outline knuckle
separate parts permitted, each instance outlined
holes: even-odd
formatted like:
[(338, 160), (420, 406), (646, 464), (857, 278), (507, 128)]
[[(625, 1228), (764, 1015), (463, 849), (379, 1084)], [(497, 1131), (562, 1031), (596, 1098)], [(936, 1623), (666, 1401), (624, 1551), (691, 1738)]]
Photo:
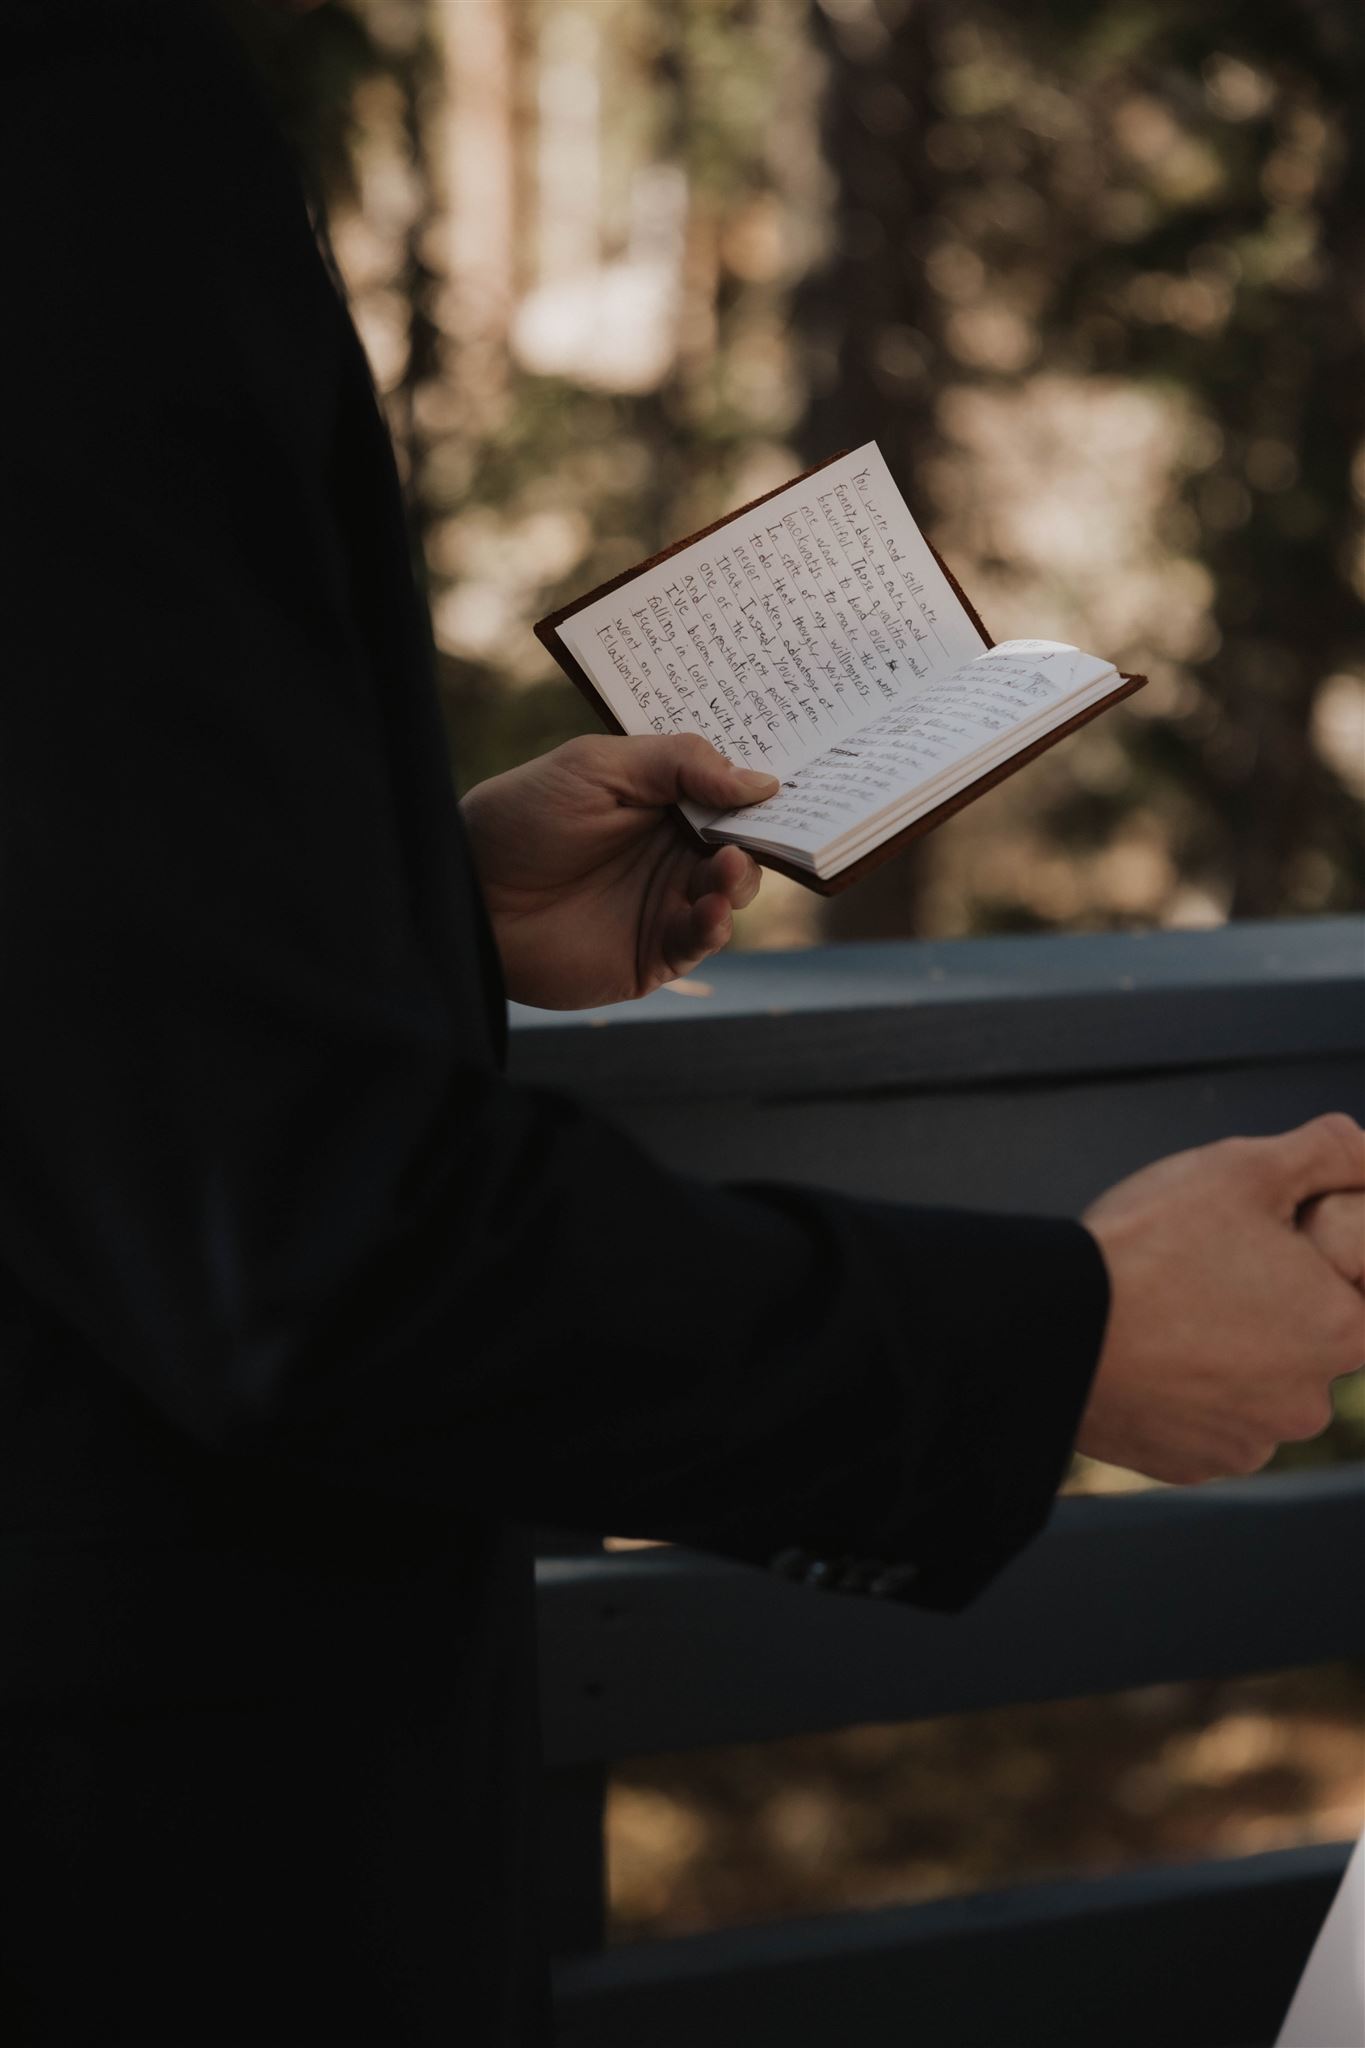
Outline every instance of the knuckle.
[(1251, 1475), (1262, 1468), (1273, 1456), (1284, 1435), (1278, 1424), (1283, 1419), (1263, 1414), (1244, 1426), (1224, 1428), (1217, 1437), (1190, 1451), (1182, 1478), (1189, 1483), (1203, 1483)]
[(1239, 1451), (1236, 1469), (1239, 1476), (1251, 1476), (1265, 1468), (1274, 1456), (1278, 1446), (1276, 1442), (1257, 1441), (1242, 1446)]
[(1340, 1170), (1353, 1180), (1358, 1181), (1365, 1166), (1365, 1134), (1351, 1116), (1342, 1111), (1330, 1111), (1313, 1120), (1310, 1127), (1325, 1147), (1329, 1147), (1339, 1156)]
[(1277, 1433), (1281, 1441), (1290, 1442), (1307, 1441), (1320, 1435), (1329, 1425), (1333, 1416), (1332, 1398), (1324, 1391), (1312, 1390), (1301, 1393), (1295, 1400), (1286, 1404), (1279, 1416)]
[(1360, 1126), (1349, 1114), (1343, 1111), (1330, 1111), (1324, 1113), (1314, 1120), (1314, 1127), (1324, 1135), (1338, 1140), (1342, 1143), (1355, 1148), (1359, 1147), (1365, 1135)]

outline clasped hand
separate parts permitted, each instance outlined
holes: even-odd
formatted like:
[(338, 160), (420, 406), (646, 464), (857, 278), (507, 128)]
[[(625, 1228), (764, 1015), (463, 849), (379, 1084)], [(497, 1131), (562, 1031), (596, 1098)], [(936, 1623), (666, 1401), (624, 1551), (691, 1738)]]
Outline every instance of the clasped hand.
[(1155, 1162), (1100, 1196), (1083, 1217), (1105, 1256), (1112, 1288), (1108, 1325), (1078, 1443), (1083, 1452), (1173, 1483), (1247, 1474), (1263, 1466), (1281, 1443), (1319, 1435), (1332, 1416), (1332, 1382), (1365, 1363), (1365, 1133), (1346, 1115), (1329, 1114), (1276, 1137), (1228, 1139)]
[[(1281, 1442), (1317, 1435), (1331, 1416), (1331, 1381), (1365, 1363), (1365, 1134), (1346, 1116), (1327, 1116), (1276, 1138), (1232, 1139), (1158, 1161), (1106, 1192), (1084, 1215), (1106, 1263), (1112, 1292), (1108, 1325), (1077, 1444), (1089, 1454), (1173, 1483), (1248, 1473), (1263, 1465)], [(463, 802), (474, 854), (511, 996), (544, 1007), (585, 1007), (640, 996), (697, 965), (729, 941), (734, 911), (752, 901), (761, 880), (756, 863), (733, 844), (708, 853), (687, 836), (670, 808), (682, 797), (716, 809), (745, 806), (775, 792), (776, 780), (737, 771), (700, 737), (581, 738), (475, 788)]]

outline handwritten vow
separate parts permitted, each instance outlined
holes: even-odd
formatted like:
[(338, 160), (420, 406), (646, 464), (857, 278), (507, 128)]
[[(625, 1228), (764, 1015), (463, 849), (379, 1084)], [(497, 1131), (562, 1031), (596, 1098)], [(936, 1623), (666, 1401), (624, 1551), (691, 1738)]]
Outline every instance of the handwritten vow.
[(812, 757), (790, 775), (779, 795), (745, 813), (720, 814), (749, 828), (827, 838), (895, 803), (910, 787), (937, 795), (967, 761), (979, 770), (984, 752), (1008, 751), (1043, 712), (1070, 696), (1079, 681), (1110, 672), (1107, 665), (1069, 648), (1046, 642), (1009, 642), (983, 653), (948, 677), (921, 683), (903, 692), (895, 706)]
[(738, 842), (820, 886), (869, 850), (1137, 683), (1119, 678), (1111, 664), (1050, 641), (1015, 641), (990, 649), (914, 521), (875, 443), (841, 456), (650, 565), (540, 623), (539, 632), (628, 734), (700, 733), (737, 766), (774, 773), (782, 786), (773, 799), (739, 812), (680, 807), (704, 837)]
[(637, 733), (699, 731), (736, 764), (782, 775), (902, 699), (908, 687), (948, 672), (982, 651), (985, 643), (913, 522), (874, 443), (800, 482), (574, 614), (557, 631), (598, 684), (625, 730)]

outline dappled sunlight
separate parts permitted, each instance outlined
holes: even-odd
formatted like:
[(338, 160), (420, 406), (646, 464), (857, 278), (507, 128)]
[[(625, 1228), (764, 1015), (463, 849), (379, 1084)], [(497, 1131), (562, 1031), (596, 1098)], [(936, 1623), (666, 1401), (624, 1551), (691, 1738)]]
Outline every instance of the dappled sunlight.
[(1151, 1688), (1110, 1698), (996, 1710), (908, 1726), (884, 1726), (624, 1766), (616, 1774), (607, 1808), (612, 1932), (617, 1941), (677, 1934), (777, 1917), (919, 1901), (1034, 1879), (1115, 1872), (1151, 1863), (1243, 1854), (1353, 1836), (1365, 1821), (1365, 1679), (1349, 1669)]

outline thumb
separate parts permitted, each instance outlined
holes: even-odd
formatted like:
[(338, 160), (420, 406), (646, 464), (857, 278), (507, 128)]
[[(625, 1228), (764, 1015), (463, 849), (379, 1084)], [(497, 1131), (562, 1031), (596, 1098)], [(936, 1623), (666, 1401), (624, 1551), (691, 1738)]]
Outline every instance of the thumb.
[(1365, 1188), (1365, 1132), (1345, 1113), (1328, 1113), (1280, 1136), (1263, 1141), (1287, 1211), (1292, 1214), (1303, 1203), (1322, 1194)]
[(672, 803), (684, 798), (716, 810), (750, 805), (775, 794), (780, 785), (776, 777), (737, 768), (699, 734), (672, 736), (634, 737), (617, 742), (616, 768), (620, 779), (618, 790), (623, 801), (647, 805)]

